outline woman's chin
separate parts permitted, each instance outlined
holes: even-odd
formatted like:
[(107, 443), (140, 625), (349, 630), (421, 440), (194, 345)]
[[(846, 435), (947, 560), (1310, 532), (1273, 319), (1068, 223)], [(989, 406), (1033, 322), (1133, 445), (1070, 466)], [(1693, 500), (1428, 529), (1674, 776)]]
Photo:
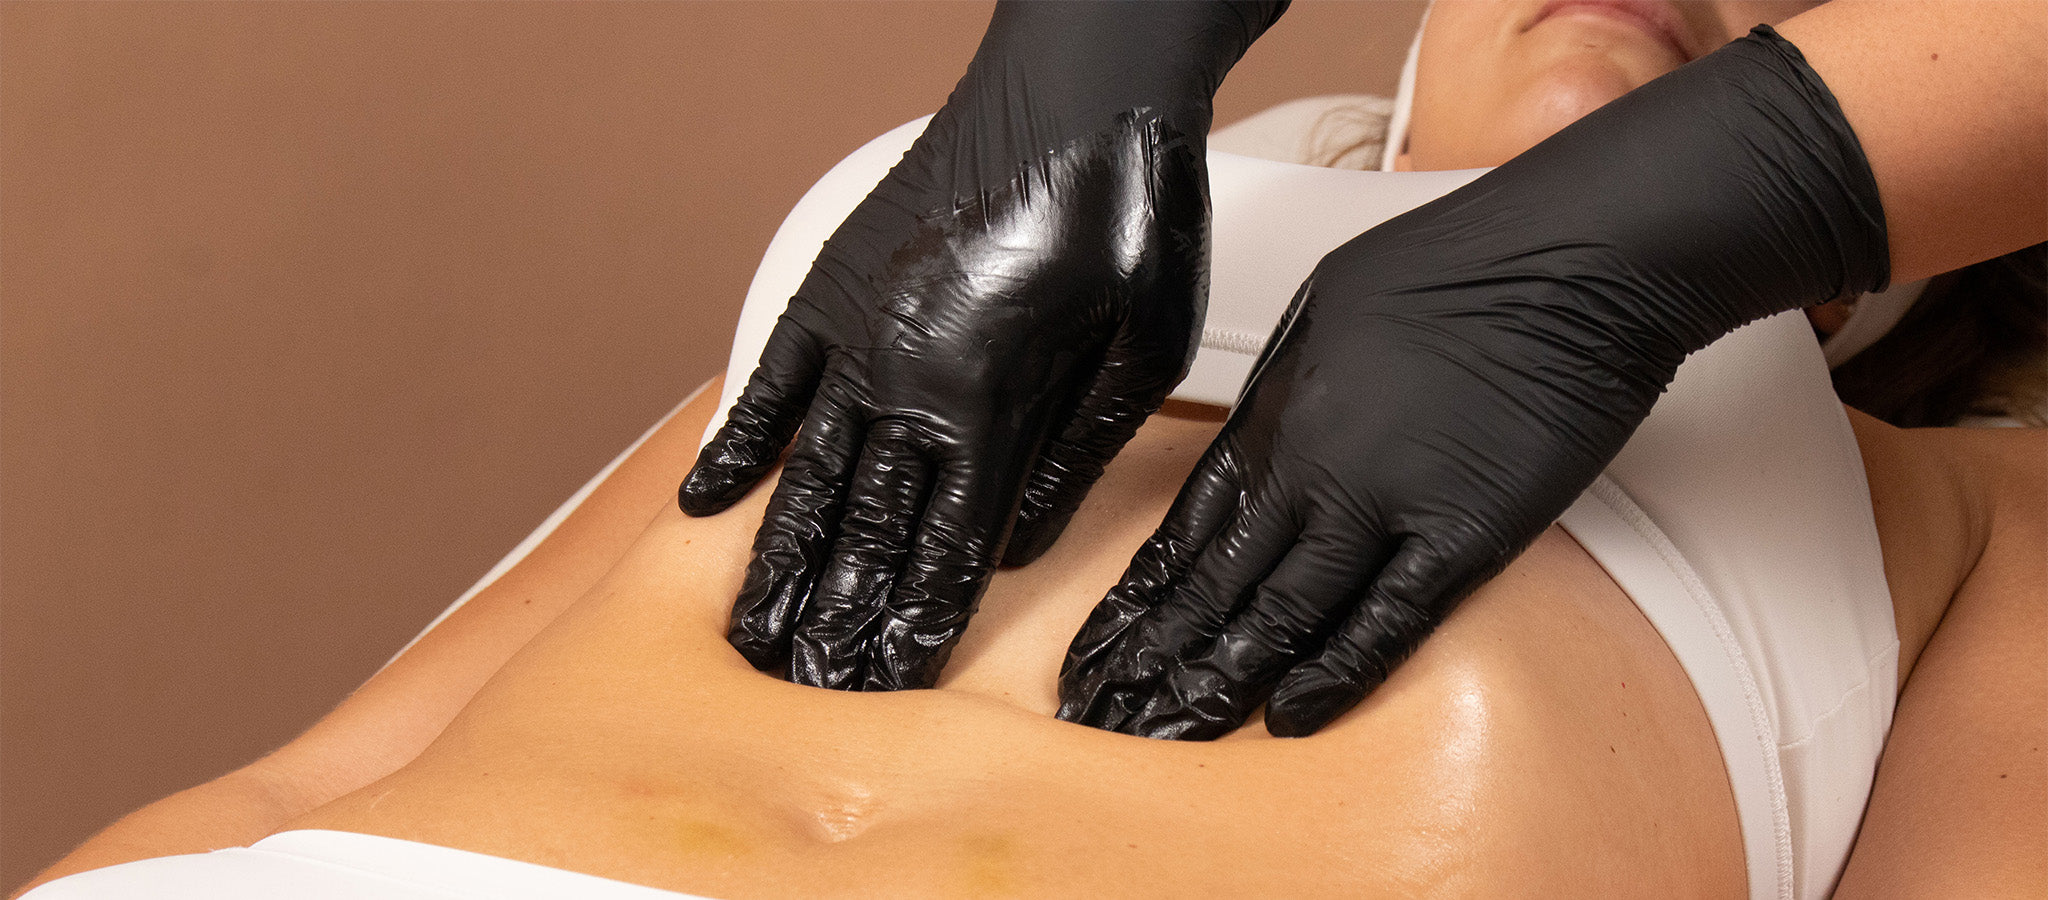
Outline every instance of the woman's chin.
[(1499, 162), (1516, 155), (1649, 80), (1605, 57), (1590, 57), (1564, 61), (1547, 69), (1518, 99), (1499, 123), (1498, 134), (1508, 147)]
[(1603, 55), (1590, 54), (1556, 61), (1525, 82), (1526, 88), (1501, 98), (1489, 113), (1442, 123), (1419, 112), (1411, 138), (1412, 164), (1416, 171), (1494, 167), (1522, 153), (1588, 113), (1608, 103), (1648, 80)]

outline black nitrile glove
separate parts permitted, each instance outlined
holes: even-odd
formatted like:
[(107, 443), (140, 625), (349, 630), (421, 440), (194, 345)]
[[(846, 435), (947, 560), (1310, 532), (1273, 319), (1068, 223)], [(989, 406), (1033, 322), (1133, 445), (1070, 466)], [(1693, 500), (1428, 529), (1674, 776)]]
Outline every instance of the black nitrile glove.
[(1209, 739), (1235, 729), (1264, 701), (1268, 731), (1281, 737), (1311, 734), (1374, 690), (1465, 595), (1497, 573), (1560, 515), (1623, 447), (1687, 354), (1742, 324), (1769, 314), (1883, 286), (1889, 274), (1887, 243), (1874, 176), (1832, 96), (1793, 46), (1764, 27), (1613, 102), (1462, 189), (1377, 227), (1327, 255), (1300, 290), (1235, 409), (1156, 532), (1074, 640), (1060, 677), (1061, 718), (1150, 737)]
[(1207, 295), (1208, 218), (1205, 149), (1213, 92), (1228, 69), (1279, 13), (1280, 3), (1000, 4), (968, 73), (913, 147), (829, 239), (775, 329), (737, 404), (679, 490), (680, 506), (694, 516), (722, 511), (749, 490), (798, 436), (765, 517), (732, 619), (730, 641), (759, 669), (787, 665), (791, 681), (843, 689), (899, 689), (933, 684), (1000, 559), (1026, 563), (1050, 546), (1105, 465), (1186, 373), (1196, 348)]

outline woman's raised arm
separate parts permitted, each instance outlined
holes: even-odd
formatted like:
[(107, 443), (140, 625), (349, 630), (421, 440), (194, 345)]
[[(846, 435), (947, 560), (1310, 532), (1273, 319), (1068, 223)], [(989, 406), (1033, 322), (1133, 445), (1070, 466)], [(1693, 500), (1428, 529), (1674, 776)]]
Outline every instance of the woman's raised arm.
[(1832, 92), (1856, 134), (1876, 178), (1889, 229), (1893, 281), (1902, 283), (1958, 268), (2048, 240), (2048, 68), (2048, 4), (2034, 0), (1975, 0), (1971, 2), (1926, 2), (1922, 0), (1834, 0), (1784, 22), (1778, 31), (1798, 46)]

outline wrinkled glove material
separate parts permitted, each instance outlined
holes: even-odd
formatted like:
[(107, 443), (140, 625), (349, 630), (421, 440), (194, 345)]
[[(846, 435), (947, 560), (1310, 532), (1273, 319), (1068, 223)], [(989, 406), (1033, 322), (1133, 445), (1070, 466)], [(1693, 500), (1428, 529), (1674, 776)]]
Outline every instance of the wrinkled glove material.
[(1300, 290), (1230, 416), (1158, 529), (1074, 640), (1060, 674), (1061, 718), (1153, 738), (1211, 739), (1238, 727), (1263, 703), (1269, 732), (1293, 737), (1315, 732), (1378, 687), (1464, 596), (1499, 572), (1557, 518), (1624, 446), (1688, 354), (1740, 325), (1773, 313), (1883, 286), (1889, 257), (1874, 176), (1835, 100), (1793, 45), (1761, 25), (1750, 34), (1599, 109), (1465, 187), (1370, 230), (1327, 255)]
[(1208, 223), (1205, 145), (1210, 99), (1224, 72), (1277, 13), (1277, 4), (1211, 3), (1165, 4), (1001, 4), (968, 74), (903, 159), (832, 235), (779, 321), (735, 407), (678, 491), (683, 511), (704, 516), (730, 507), (790, 450), (733, 611), (728, 639), (752, 664), (813, 686), (868, 690), (925, 687), (935, 682), (999, 561), (1027, 562), (1052, 543), (1105, 465), (1186, 374), (1196, 349), (1207, 297)]

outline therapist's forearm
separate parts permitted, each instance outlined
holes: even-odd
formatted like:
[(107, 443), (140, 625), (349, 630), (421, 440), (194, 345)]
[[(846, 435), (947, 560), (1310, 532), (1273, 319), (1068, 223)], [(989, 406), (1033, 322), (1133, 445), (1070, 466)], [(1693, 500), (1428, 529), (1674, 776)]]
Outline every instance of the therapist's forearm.
[(1887, 220), (1893, 282), (1911, 280), (1961, 267), (2048, 239), (2048, 2), (1885, 0), (1835, 0), (1784, 22), (1777, 31), (1798, 47), (1835, 96), (1870, 162)]

